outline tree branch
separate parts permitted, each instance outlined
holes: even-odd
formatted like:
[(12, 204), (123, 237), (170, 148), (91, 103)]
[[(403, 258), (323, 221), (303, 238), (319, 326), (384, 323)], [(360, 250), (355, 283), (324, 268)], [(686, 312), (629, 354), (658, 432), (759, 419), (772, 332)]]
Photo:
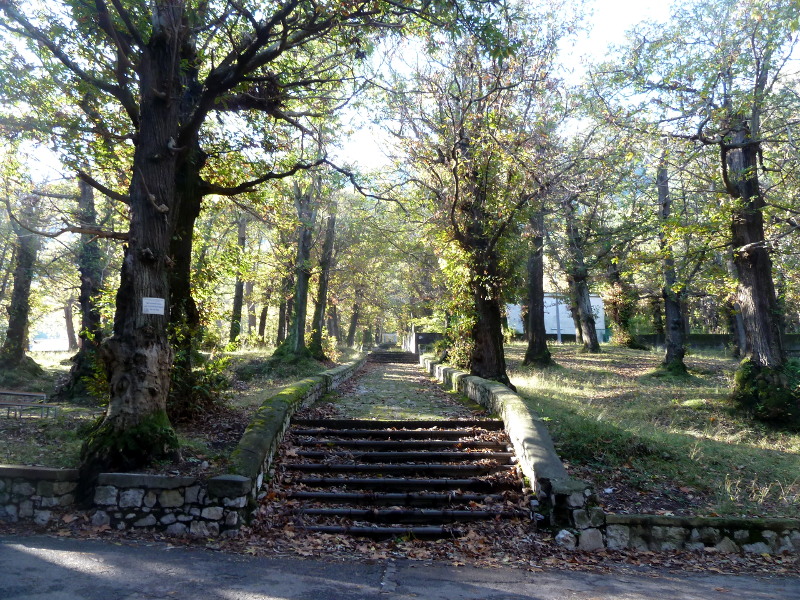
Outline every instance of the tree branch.
[(131, 203), (128, 197), (112, 190), (99, 182), (83, 171), (79, 171), (77, 174), (78, 178), (110, 198), (117, 200), (126, 204)]

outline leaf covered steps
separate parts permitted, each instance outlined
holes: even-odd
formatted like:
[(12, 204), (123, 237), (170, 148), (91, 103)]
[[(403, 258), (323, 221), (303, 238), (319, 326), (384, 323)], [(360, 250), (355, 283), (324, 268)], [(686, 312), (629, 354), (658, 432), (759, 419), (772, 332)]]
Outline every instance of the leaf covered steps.
[(382, 538), (406, 536), (439, 538), (460, 536), (466, 523), (484, 520), (529, 518), (521, 483), (507, 437), (499, 420), (418, 421), (321, 420), (295, 420), (287, 436), (289, 446), (278, 469), (286, 506), (291, 507), (297, 526), (310, 531)]

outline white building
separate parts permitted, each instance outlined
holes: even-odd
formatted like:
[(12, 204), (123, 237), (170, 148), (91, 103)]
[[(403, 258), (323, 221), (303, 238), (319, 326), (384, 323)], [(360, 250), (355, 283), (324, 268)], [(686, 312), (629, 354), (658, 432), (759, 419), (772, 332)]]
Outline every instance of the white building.
[[(559, 342), (562, 334), (575, 335), (575, 329), (574, 322), (570, 313), (568, 304), (562, 296), (545, 292), (544, 297), (544, 316), (546, 333), (557, 336)], [(602, 298), (597, 294), (591, 294), (590, 298), (598, 337), (602, 340), (606, 339), (604, 308)], [(522, 309), (520, 305), (506, 304), (508, 326), (520, 335), (524, 333), (522, 317)]]

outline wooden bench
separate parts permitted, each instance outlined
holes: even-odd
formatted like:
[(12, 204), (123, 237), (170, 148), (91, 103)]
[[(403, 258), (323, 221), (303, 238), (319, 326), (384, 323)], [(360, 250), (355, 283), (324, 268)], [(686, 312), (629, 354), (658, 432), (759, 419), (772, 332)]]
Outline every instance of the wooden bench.
[[(0, 390), (0, 411), (5, 410), (7, 418), (21, 418), (24, 412), (32, 413), (38, 411), (42, 418), (51, 417), (51, 411), (54, 418), (58, 415), (58, 405), (44, 403), (48, 396), (44, 393), (28, 392), (24, 392), (16, 390)], [(12, 397), (22, 398), (22, 400), (5, 400), (4, 397)]]

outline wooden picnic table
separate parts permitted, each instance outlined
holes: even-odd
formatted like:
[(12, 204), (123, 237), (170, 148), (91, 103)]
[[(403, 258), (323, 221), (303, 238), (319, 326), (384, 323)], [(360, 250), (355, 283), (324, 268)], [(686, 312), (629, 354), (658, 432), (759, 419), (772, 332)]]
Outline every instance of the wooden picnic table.
[[(50, 404), (46, 403), (47, 396), (45, 393), (33, 392), (27, 392), (16, 390), (0, 390), (0, 410), (6, 409), (6, 418), (11, 418), (12, 414), (16, 418), (21, 418), (24, 412), (30, 412), (39, 411), (40, 416), (43, 418), (51, 416), (51, 410), (53, 418), (57, 416), (58, 406), (54, 404)], [(15, 401), (1, 399), (5, 397), (21, 398)]]

